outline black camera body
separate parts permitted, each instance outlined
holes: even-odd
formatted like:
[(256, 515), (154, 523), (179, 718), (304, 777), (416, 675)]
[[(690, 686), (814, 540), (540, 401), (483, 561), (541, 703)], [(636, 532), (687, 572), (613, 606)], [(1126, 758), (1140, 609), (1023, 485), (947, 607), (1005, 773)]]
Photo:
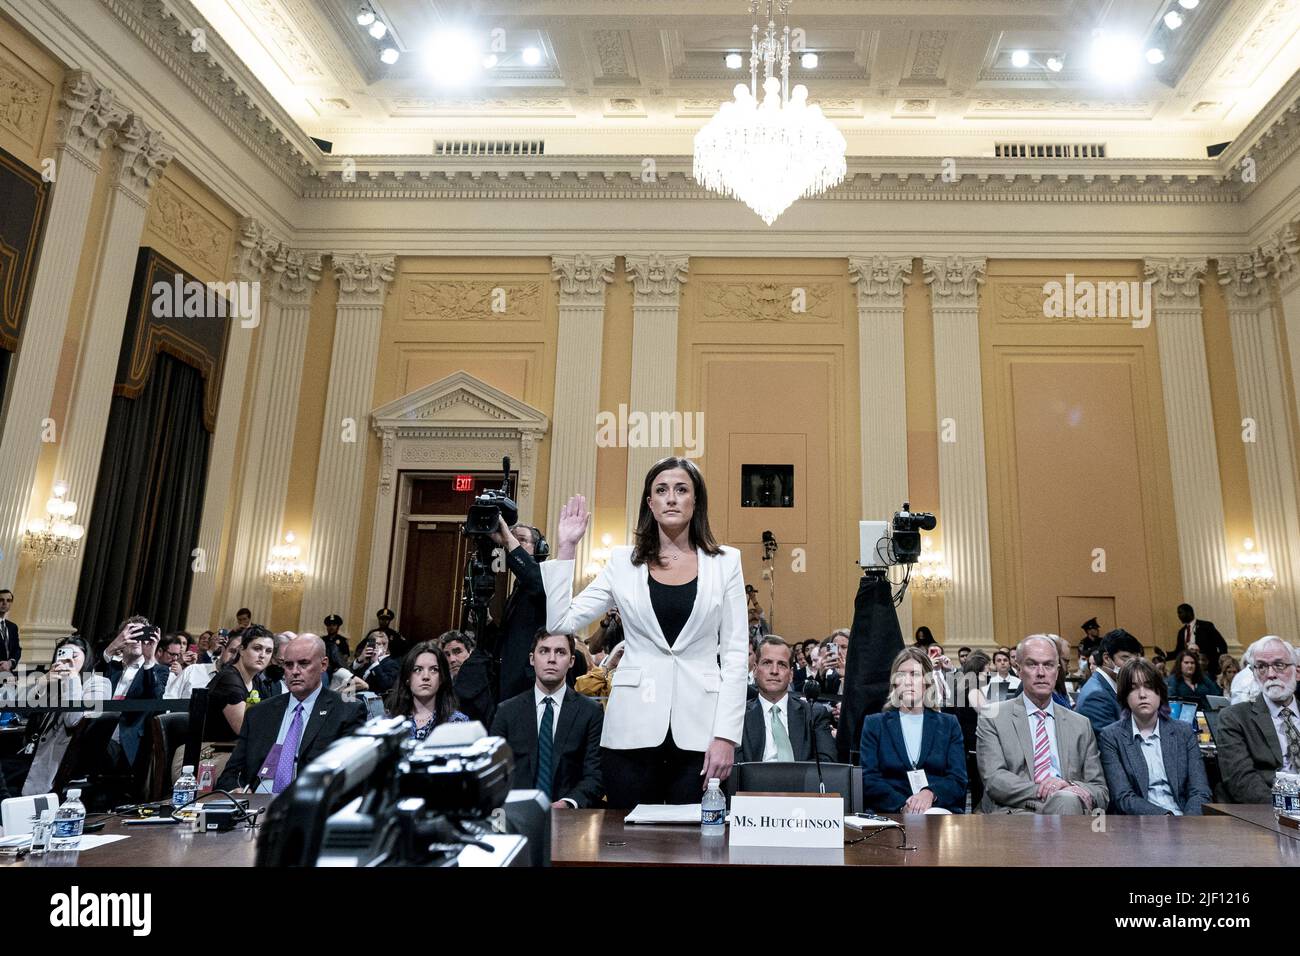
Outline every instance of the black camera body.
[(920, 532), (934, 530), (938, 521), (934, 514), (921, 512), (911, 513), (909, 502), (904, 502), (902, 509), (893, 516), (891, 536), (896, 563), (913, 564), (919, 559), (922, 549)]
[(494, 490), (484, 492), (476, 497), (468, 510), (464, 526), (464, 533), (469, 536), (487, 536), (498, 530), (499, 519), (504, 518), (507, 525), (513, 527), (518, 522), (518, 508), (516, 502), (509, 497), (504, 490)]

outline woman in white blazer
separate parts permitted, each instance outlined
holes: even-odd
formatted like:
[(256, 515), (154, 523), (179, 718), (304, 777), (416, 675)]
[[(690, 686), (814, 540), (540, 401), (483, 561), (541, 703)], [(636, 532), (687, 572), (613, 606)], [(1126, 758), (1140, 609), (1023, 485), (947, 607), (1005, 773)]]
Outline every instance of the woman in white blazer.
[(697, 803), (709, 777), (729, 777), (736, 745), (741, 739), (746, 699), (747, 626), (745, 593), (739, 551), (717, 545), (708, 524), (706, 485), (695, 463), (683, 458), (666, 458), (652, 466), (645, 480), (633, 547), (614, 548), (606, 566), (577, 597), (572, 592), (576, 547), (588, 529), (589, 516), (584, 496), (571, 497), (559, 516), (556, 558), (541, 565), (547, 596), (547, 629), (553, 633), (572, 633), (603, 616), (612, 606), (619, 609), (624, 631), (624, 656), (613, 676), (602, 734), (602, 769), (609, 806), (626, 809), (641, 803)]

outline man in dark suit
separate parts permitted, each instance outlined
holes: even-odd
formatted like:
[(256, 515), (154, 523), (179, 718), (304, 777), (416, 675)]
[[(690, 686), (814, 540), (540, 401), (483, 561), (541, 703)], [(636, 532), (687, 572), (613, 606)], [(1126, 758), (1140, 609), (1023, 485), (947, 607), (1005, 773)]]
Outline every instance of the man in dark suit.
[(735, 762), (784, 761), (812, 761), (815, 750), (820, 759), (828, 762), (836, 760), (836, 743), (831, 733), (829, 709), (790, 693), (792, 648), (780, 636), (768, 635), (761, 640), (758, 650), (758, 660), (754, 670), (759, 695), (747, 703), (741, 743), (737, 750)]
[[(111, 686), (113, 700), (139, 700), (162, 699), (170, 673), (168, 669), (157, 665), (154, 657), (159, 637), (159, 629), (151, 625), (146, 618), (137, 615), (127, 619), (119, 628), (118, 633), (103, 652), (103, 671)], [(151, 715), (145, 712), (122, 712), (108, 746), (107, 754), (110, 765), (116, 769), (135, 766), (141, 754), (141, 745), (146, 724)]]
[(538, 789), (546, 793), (554, 808), (589, 808), (598, 805), (604, 793), (599, 755), (603, 713), (599, 705), (567, 687), (565, 679), (576, 653), (574, 635), (550, 634), (543, 627), (535, 633), (528, 661), (536, 676), (533, 688), (502, 702), (497, 708), (490, 732), (507, 740), (516, 758), (511, 786), (516, 789)]
[[(498, 657), (500, 664), (498, 701), (504, 701), (524, 692), (534, 684), (534, 675), (529, 669), (529, 661), (535, 633), (546, 624), (546, 597), (539, 564), (549, 554), (549, 549), (536, 529), (526, 525), (517, 525), (512, 529), (500, 518), (498, 530), (492, 534), (493, 541), (505, 550), (507, 566), (514, 577), (514, 584), (506, 603), (502, 619)], [(537, 553), (540, 544), (542, 553)]]
[(1220, 656), (1227, 653), (1228, 648), (1225, 640), (1212, 622), (1196, 619), (1195, 612), (1191, 605), (1185, 603), (1178, 606), (1177, 611), (1181, 626), (1178, 632), (1174, 654), (1182, 651), (1189, 643), (1196, 645), (1200, 652), (1206, 655), (1208, 664), (1207, 669), (1210, 676), (1217, 680), (1220, 671), (1219, 662)]
[(336, 741), (351, 734), (365, 721), (364, 704), (344, 699), (321, 685), (327, 667), (327, 650), (324, 641), (317, 635), (305, 633), (286, 643), (281, 652), (288, 691), (250, 708), (247, 712), (233, 753), (218, 781), (218, 788), (228, 790), (243, 788), (262, 793), (281, 793), (301, 770)]
[(1245, 803), (1271, 803), (1274, 779), (1278, 771), (1300, 773), (1300, 709), (1295, 698), (1296, 670), (1292, 645), (1275, 636), (1267, 636), (1250, 646), (1249, 655), (1262, 691), (1258, 699), (1233, 705), (1221, 712), (1216, 738), (1218, 761), (1225, 787), (1232, 802)]
[(1140, 642), (1127, 631), (1118, 628), (1107, 633), (1102, 640), (1100, 650), (1100, 664), (1080, 690), (1074, 708), (1075, 712), (1088, 718), (1095, 734), (1099, 735), (1102, 730), (1119, 719), (1121, 708), (1117, 693), (1117, 683), (1119, 670), (1132, 659), (1142, 657), (1144, 649)]
[(22, 650), (17, 625), (7, 619), (12, 606), (14, 597), (12, 590), (0, 588), (0, 672), (14, 671), (21, 659)]

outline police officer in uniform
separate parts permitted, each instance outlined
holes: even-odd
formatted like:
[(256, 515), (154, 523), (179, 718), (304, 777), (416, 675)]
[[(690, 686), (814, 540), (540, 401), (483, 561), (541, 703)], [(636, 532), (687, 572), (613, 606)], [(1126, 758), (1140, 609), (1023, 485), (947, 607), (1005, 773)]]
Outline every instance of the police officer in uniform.
[(338, 632), (344, 620), (337, 614), (332, 614), (323, 619), (326, 631), (323, 637), (329, 658), (331, 672), (341, 667), (346, 667), (351, 658), (349, 643), (347, 638)]

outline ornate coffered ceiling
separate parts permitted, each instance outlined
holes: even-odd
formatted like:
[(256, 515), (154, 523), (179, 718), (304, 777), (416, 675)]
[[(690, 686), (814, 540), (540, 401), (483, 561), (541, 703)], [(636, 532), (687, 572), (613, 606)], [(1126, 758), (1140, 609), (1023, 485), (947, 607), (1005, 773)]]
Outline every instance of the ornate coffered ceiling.
[[(354, 22), (359, 0), (95, 0), (122, 23), (300, 196), (378, 198), (694, 198), (703, 194), (689, 173), (692, 138), (743, 75), (724, 68), (723, 55), (747, 42), (749, 22), (742, 0), (371, 0), (405, 54), (393, 68), (378, 62), (379, 44)], [(829, 198), (1177, 203), (1236, 202), (1252, 193), (1255, 181), (1240, 174), (1243, 156), (1257, 160), (1260, 182), (1300, 146), (1300, 0), (1202, 0), (1177, 35), (1163, 34), (1168, 59), (1129, 86), (1106, 85), (1081, 66), (1095, 26), (1150, 36), (1175, 0), (797, 0), (792, 20), (821, 59), (816, 71), (794, 70), (849, 139), (849, 178)], [(501, 65), (474, 85), (442, 89), (420, 70), (419, 47), (439, 25), (501, 33)], [(1104, 157), (1002, 159), (994, 149), (1005, 143), (1105, 145)], [(1015, 69), (1008, 58), (1014, 49), (1028, 49), (1036, 64), (1061, 55), (1064, 70)], [(543, 52), (540, 62), (527, 67), (519, 54), (528, 45)], [(1206, 158), (1206, 145), (1231, 141), (1218, 159)], [(328, 155), (311, 142), (311, 135), (334, 144)]]

